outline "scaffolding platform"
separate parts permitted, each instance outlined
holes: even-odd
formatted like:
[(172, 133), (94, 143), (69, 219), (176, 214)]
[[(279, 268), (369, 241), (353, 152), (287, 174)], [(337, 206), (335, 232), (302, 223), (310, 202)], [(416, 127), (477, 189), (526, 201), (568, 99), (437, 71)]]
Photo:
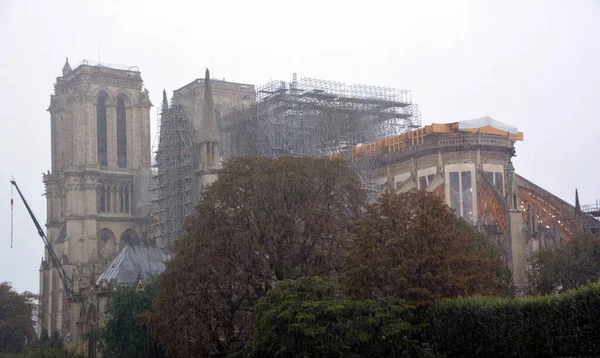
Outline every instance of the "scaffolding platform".
[(278, 81), (271, 81), (257, 88), (256, 103), (252, 106), (235, 112), (223, 118), (222, 133), (229, 145), (223, 148), (225, 158), (243, 155), (254, 154), (273, 156), (289, 155), (294, 156), (327, 156), (360, 143), (365, 143), (406, 132), (422, 125), (418, 105), (412, 104), (410, 91), (384, 87), (361, 85), (347, 85), (343, 83), (311, 78), (298, 78), (294, 73), (292, 82)]

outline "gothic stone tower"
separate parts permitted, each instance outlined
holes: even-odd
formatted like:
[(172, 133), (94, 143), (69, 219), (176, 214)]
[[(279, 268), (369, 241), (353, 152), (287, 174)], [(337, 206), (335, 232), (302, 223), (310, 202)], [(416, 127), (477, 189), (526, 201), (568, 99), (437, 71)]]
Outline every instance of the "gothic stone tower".
[(49, 109), (51, 116), (51, 172), (44, 176), (47, 201), (47, 229), (50, 242), (72, 282), (72, 296), (68, 298), (46, 252), (40, 271), (40, 291), (41, 297), (40, 328), (50, 332), (59, 331), (69, 348), (77, 347), (80, 352), (95, 354), (94, 342), (84, 343), (84, 334), (97, 324), (102, 310), (94, 293), (94, 282), (126, 243), (138, 240), (143, 234), (145, 217), (148, 206), (147, 192), (150, 162), (150, 128), (149, 109), (152, 105), (137, 67), (124, 68), (84, 62), (73, 70), (67, 60), (63, 68), (62, 77), (57, 78)]

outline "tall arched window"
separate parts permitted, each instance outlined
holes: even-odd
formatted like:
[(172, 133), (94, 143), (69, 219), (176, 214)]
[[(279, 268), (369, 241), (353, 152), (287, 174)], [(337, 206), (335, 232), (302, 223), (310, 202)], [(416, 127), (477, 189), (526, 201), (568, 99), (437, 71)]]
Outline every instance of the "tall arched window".
[(97, 212), (101, 213), (107, 211), (106, 208), (106, 189), (104, 185), (100, 185), (100, 186), (97, 190)]
[(118, 197), (119, 195), (119, 209), (120, 213), (130, 213), (129, 202), (129, 196), (130, 194), (129, 189), (129, 185), (125, 184), (122, 183), (119, 188)]
[(125, 102), (122, 95), (118, 97), (117, 104), (117, 161), (118, 167), (123, 168), (127, 168), (127, 156), (126, 141), (127, 143), (126, 134), (126, 113)]
[(97, 233), (97, 253), (102, 259), (106, 260), (111, 259), (113, 254), (115, 254), (117, 247), (116, 238), (113, 232), (110, 229), (104, 228)]
[(107, 166), (107, 122), (106, 101), (106, 97), (104, 94), (100, 94), (97, 103), (96, 107), (97, 117), (97, 146), (98, 162), (100, 166), (105, 167)]

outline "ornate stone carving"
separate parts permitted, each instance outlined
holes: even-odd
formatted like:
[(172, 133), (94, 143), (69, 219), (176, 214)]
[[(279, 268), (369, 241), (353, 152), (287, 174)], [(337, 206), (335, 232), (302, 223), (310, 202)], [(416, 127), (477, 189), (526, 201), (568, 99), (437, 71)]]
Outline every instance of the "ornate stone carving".
[(58, 101), (57, 97), (53, 94), (50, 99), (50, 104), (48, 110), (48, 111), (52, 113), (57, 111), (58, 109)]
[(152, 106), (152, 104), (149, 98), (149, 93), (147, 89), (145, 88), (144, 88), (138, 100), (138, 104), (137, 102), (138, 107), (144, 108), (148, 108)]
[(97, 84), (101, 84), (114, 87), (123, 87), (137, 89), (141, 89), (141, 81), (137, 80), (132, 80), (110, 77), (103, 75), (99, 74), (97, 75), (90, 76), (90, 82)]

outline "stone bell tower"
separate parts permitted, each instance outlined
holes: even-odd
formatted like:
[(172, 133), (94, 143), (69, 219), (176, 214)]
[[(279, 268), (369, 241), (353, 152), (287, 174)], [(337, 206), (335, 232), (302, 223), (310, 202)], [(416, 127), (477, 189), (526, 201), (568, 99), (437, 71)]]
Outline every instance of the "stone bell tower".
[(137, 67), (114, 66), (84, 61), (73, 69), (67, 60), (62, 70), (62, 76), (57, 78), (49, 107), (51, 126), (51, 171), (44, 176), (47, 201), (47, 228), (49, 240), (72, 282), (71, 296), (68, 297), (47, 255), (43, 258), (40, 273), (41, 307), (39, 325), (50, 333), (59, 331), (68, 348), (77, 347), (80, 352), (95, 354), (95, 343), (85, 341), (84, 334), (99, 324), (98, 318), (103, 310), (93, 294), (95, 278), (101, 273), (126, 243), (139, 241), (143, 237), (148, 206), (148, 180), (150, 172), (150, 119), (149, 110), (152, 105)]

